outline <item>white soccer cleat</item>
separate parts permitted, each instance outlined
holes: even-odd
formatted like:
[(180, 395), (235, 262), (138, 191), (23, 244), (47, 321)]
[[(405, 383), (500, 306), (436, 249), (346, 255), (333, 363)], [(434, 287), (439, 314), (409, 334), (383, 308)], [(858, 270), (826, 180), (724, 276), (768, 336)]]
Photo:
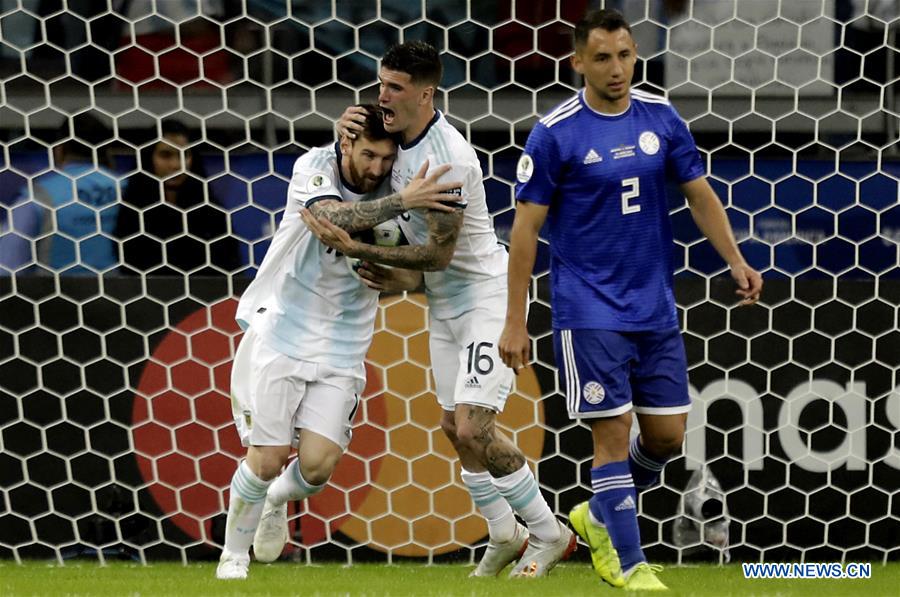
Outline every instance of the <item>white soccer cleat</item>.
[(568, 558), (577, 548), (577, 540), (573, 531), (564, 524), (558, 521), (560, 535), (559, 539), (553, 542), (544, 542), (533, 536), (530, 538), (527, 549), (517, 564), (510, 573), (509, 578), (522, 578), (541, 577), (546, 575), (561, 561)]
[(475, 570), (470, 573), (469, 577), (495, 577), (510, 563), (520, 557), (526, 549), (529, 541), (529, 532), (525, 527), (517, 522), (513, 538), (505, 542), (497, 542), (490, 540), (483, 556)]
[(273, 562), (279, 558), (289, 537), (289, 532), (287, 518), (287, 503), (277, 506), (272, 505), (268, 500), (266, 500), (258, 527), (254, 536), (253, 546), (255, 559), (260, 562), (265, 563)]
[(237, 556), (226, 551), (223, 552), (216, 570), (216, 578), (220, 580), (242, 580), (247, 578), (250, 559), (249, 556)]

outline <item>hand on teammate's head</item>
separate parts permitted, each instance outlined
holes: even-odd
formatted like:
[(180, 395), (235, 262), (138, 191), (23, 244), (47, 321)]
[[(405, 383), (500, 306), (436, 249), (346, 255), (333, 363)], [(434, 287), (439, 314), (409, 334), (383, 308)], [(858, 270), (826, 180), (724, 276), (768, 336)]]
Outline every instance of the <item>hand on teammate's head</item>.
[(367, 110), (363, 107), (354, 105), (347, 108), (335, 125), (339, 137), (347, 136), (350, 139), (356, 139), (358, 133), (363, 130), (367, 115)]

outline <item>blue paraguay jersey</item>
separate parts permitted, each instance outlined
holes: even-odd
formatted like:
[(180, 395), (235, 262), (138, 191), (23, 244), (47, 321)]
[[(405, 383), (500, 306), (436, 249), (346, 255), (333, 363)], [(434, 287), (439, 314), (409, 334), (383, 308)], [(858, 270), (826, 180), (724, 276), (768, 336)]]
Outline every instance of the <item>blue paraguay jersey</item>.
[(587, 105), (582, 92), (548, 112), (532, 130), (517, 168), (516, 199), (549, 206), (547, 223), (550, 231), (552, 314), (555, 329), (602, 329), (620, 331), (659, 330), (678, 326), (672, 283), (672, 237), (665, 191), (667, 177), (681, 184), (705, 175), (704, 167), (691, 134), (670, 103), (663, 97), (632, 89), (629, 108), (619, 115), (601, 114)]

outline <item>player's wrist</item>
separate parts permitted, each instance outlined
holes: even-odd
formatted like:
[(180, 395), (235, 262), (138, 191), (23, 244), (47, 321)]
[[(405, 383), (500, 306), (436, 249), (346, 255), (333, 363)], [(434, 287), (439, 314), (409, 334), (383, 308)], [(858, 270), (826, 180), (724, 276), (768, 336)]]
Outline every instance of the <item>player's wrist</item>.
[(527, 321), (526, 316), (524, 312), (513, 312), (507, 311), (505, 322), (506, 326), (510, 328), (519, 327), (527, 327)]
[(407, 189), (404, 189), (396, 193), (395, 199), (392, 203), (398, 213), (395, 215), (399, 215), (412, 209), (410, 206), (411, 201), (408, 195)]
[(736, 270), (748, 267), (748, 265), (741, 255), (727, 261), (728, 265), (731, 270)]

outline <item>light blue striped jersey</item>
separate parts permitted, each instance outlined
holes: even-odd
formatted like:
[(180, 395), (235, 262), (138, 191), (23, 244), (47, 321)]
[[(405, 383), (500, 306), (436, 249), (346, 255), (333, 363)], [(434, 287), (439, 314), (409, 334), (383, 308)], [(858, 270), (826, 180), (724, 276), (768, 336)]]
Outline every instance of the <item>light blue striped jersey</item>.
[(317, 240), (302, 221), (299, 210), (323, 199), (346, 201), (370, 200), (390, 193), (387, 178), (374, 192), (362, 194), (341, 176), (341, 155), (338, 147), (334, 145), (310, 150), (295, 162), (284, 215), (256, 277), (241, 298), (236, 319), (244, 330), (251, 325), (265, 343), (284, 354), (297, 359), (351, 369), (362, 364), (371, 342), (378, 301), (378, 293), (366, 287), (352, 270), (348, 260)]
[[(463, 182), (461, 197), (466, 206), (462, 226), (452, 260), (446, 270), (424, 273), (426, 292), (432, 316), (441, 319), (450, 319), (473, 309), (483, 298), (506, 292), (507, 251), (498, 242), (487, 206), (481, 168), (475, 152), (465, 139), (446, 119), (441, 112), (437, 112), (422, 134), (412, 141), (401, 145), (393, 167), (391, 185), (395, 192), (402, 190), (417, 173), (425, 161), (429, 161), (429, 171), (446, 163), (453, 167), (440, 180)], [(427, 244), (428, 228), (424, 210), (411, 210), (399, 219), (401, 229), (411, 244)]]
[[(11, 269), (28, 266), (32, 261), (47, 269), (69, 275), (88, 275), (113, 270), (118, 264), (118, 248), (113, 236), (119, 205), (118, 182), (116, 176), (104, 168), (89, 162), (76, 161), (36, 177), (33, 184), (33, 196), (27, 186), (23, 188), (15, 203), (16, 208), (8, 228), (17, 234), (5, 235), (0, 247), (4, 252), (0, 262)], [(36, 255), (32, 255), (30, 240), (36, 239)]]

